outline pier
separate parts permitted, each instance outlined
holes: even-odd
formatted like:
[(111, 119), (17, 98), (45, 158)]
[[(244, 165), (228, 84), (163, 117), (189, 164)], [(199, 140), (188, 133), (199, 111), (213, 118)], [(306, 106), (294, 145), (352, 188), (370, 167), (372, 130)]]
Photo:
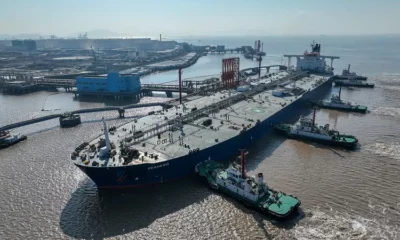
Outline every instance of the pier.
[(41, 79), (36, 79), (20, 80), (4, 82), (2, 85), (2, 91), (7, 93), (16, 94), (23, 94), (43, 90), (53, 90), (59, 88), (64, 88), (67, 92), (72, 91), (72, 88), (76, 87), (76, 80), (72, 79), (67, 79), (45, 78), (39, 78)]
[[(23, 94), (43, 90), (55, 90), (58, 88), (64, 88), (68, 92), (74, 93), (76, 97), (81, 96), (94, 96), (102, 98), (105, 97), (113, 97), (117, 99), (130, 99), (137, 100), (144, 96), (153, 96), (152, 92), (165, 92), (168, 97), (172, 97), (172, 93), (179, 92), (179, 84), (173, 84), (162, 83), (158, 84), (141, 84), (141, 89), (138, 93), (126, 92), (91, 92), (87, 91), (81, 92), (74, 90), (76, 87), (76, 80), (73, 79), (40, 78), (42, 79), (32, 79), (24, 81), (12, 81), (3, 83), (3, 92), (13, 94)], [(195, 78), (182, 80), (182, 85), (181, 92), (189, 94), (207, 88), (213, 88), (218, 87), (218, 83), (219, 79), (214, 77), (206, 78), (207, 76), (196, 77), (205, 79), (199, 80)]]
[[(220, 89), (221, 85), (220, 79), (216, 77), (206, 76), (199, 77), (182, 80), (181, 90), (179, 89), (179, 85), (171, 84), (171, 82), (164, 84), (142, 84), (141, 92), (137, 95), (132, 95), (132, 93), (113, 93), (101, 92), (89, 93), (85, 92), (84, 94), (91, 94), (95, 96), (117, 96), (121, 98), (125, 97), (134, 98), (150, 94), (154, 91), (166, 92), (167, 96), (172, 96), (172, 92), (185, 92), (190, 96), (194, 94), (198, 94), (201, 95), (209, 91), (214, 91)], [(69, 113), (78, 114), (98, 112), (109, 111), (117, 111), (120, 118), (123, 118), (126, 109), (142, 108), (157, 106), (161, 106), (163, 109), (167, 109), (173, 106), (180, 99), (171, 99), (173, 100), (163, 103), (133, 104), (121, 107), (114, 106), (76, 110)], [(64, 114), (53, 114), (51, 115), (45, 116), (15, 123), (0, 127), (0, 131), (8, 130), (28, 125), (61, 117)], [(42, 84), (54, 87), (65, 87), (72, 88), (76, 81), (69, 79), (44, 79), (37, 84)], [(249, 71), (265, 69), (269, 72), (271, 68), (277, 67), (281, 70), (287, 69), (287, 67), (282, 65), (269, 65), (265, 66), (242, 69), (240, 72), (241, 79), (248, 77), (245, 73)], [(307, 72), (300, 72), (285, 79), (281, 79), (281, 82), (295, 79), (300, 76), (303, 76)], [(79, 94), (78, 92), (70, 90), (75, 94)], [(268, 84), (263, 87), (270, 87)]]
[(218, 89), (219, 85), (219, 78), (211, 78), (200, 81), (193, 80), (183, 80), (181, 90), (178, 84), (142, 84), (140, 92), (136, 93), (124, 92), (87, 92), (71, 91), (76, 97), (85, 96), (93, 96), (101, 98), (108, 97), (113, 97), (116, 99), (127, 99), (138, 100), (144, 96), (153, 96), (153, 92), (164, 92), (168, 97), (172, 97), (172, 93), (177, 93), (181, 92), (184, 93), (189, 94), (209, 89)]
[(217, 54), (234, 53), (243, 53), (244, 51), (244, 49), (242, 48), (228, 48), (224, 49), (211, 49), (207, 52), (213, 54)]
[[(148, 103), (144, 104), (134, 104), (128, 105), (121, 107), (105, 107), (95, 108), (83, 109), (69, 112), (69, 113), (74, 114), (92, 113), (94, 112), (113, 111), (117, 111), (119, 115), (120, 118), (124, 118), (125, 110), (129, 109), (150, 107), (159, 106), (163, 107), (163, 109), (167, 109), (171, 107), (172, 107), (172, 105), (168, 103)], [(64, 114), (59, 113), (61, 114), (53, 114), (46, 116), (36, 118), (19, 122), (0, 127), (0, 131), (4, 131), (13, 129), (36, 123), (53, 119), (62, 117)]]
[(244, 77), (246, 77), (246, 72), (249, 71), (258, 71), (262, 69), (266, 69), (267, 71), (267, 73), (269, 73), (271, 68), (279, 68), (279, 70), (287, 70), (287, 67), (283, 65), (270, 65), (266, 66), (256, 67), (248, 68), (240, 70), (240, 75)]

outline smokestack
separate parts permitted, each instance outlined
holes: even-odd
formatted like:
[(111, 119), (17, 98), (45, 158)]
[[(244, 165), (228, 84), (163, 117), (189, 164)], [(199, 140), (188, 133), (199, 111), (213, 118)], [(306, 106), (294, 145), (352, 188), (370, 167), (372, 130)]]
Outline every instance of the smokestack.
[(163, 40), (162, 39), (162, 35), (160, 33), (159, 37), (159, 41)]

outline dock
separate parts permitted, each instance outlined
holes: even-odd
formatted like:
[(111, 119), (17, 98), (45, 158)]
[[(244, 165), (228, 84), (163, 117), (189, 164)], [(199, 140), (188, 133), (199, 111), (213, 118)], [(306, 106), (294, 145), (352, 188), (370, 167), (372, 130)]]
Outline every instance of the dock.
[[(78, 114), (98, 112), (111, 111), (117, 111), (119, 115), (120, 119), (124, 117), (125, 110), (130, 109), (140, 108), (144, 108), (158, 106), (162, 107), (163, 109), (167, 109), (172, 107), (172, 105), (168, 103), (148, 103), (144, 104), (134, 104), (128, 105), (121, 107), (107, 107), (93, 108), (77, 110), (69, 112), (69, 113), (74, 114)], [(65, 114), (52, 114), (45, 116), (36, 118), (15, 123), (0, 127), (0, 131), (4, 131), (13, 129), (36, 123), (45, 121), (57, 118), (59, 118)]]

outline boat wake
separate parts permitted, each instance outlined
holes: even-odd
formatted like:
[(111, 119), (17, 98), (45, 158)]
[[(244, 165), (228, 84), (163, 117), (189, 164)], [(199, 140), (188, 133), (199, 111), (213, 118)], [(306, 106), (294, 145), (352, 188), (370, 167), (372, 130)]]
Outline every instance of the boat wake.
[(377, 155), (392, 158), (398, 160), (400, 160), (400, 144), (399, 142), (387, 143), (378, 143), (380, 142), (366, 146), (365, 149), (366, 149), (372, 153)]
[(400, 91), (400, 86), (394, 85), (381, 85), (380, 87), (384, 89), (384, 90), (399, 91)]
[(73, 176), (76, 187), (79, 187), (83, 182), (87, 180), (86, 176), (83, 172), (78, 170), (77, 168), (75, 172), (74, 170)]
[(395, 117), (400, 116), (400, 108), (392, 107), (379, 107), (370, 111), (372, 112), (371, 113), (378, 115), (388, 116)]
[(385, 75), (377, 76), (377, 82), (379, 82), (380, 87), (382, 87), (384, 89), (398, 91), (400, 91), (400, 83), (399, 78), (400, 80), (400, 74), (383, 74)]
[(359, 216), (351, 216), (348, 214), (342, 215), (344, 214), (335, 213), (331, 215), (318, 210), (306, 213), (306, 217), (294, 230), (294, 238), (299, 239), (398, 239), (399, 235), (397, 231), (397, 227), (387, 225), (383, 222), (371, 219), (367, 219)]

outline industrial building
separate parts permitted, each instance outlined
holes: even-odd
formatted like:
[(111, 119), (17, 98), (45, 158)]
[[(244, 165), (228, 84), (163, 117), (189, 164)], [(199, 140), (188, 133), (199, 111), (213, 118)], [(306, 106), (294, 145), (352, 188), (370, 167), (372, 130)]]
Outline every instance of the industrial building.
[(32, 40), (12, 40), (11, 43), (13, 48), (17, 50), (25, 50), (32, 51), (36, 50), (36, 41)]
[(149, 38), (129, 38), (95, 39), (84, 38), (72, 39), (68, 39), (57, 38), (53, 39), (48, 39), (26, 40), (0, 40), (0, 45), (11, 46), (16, 46), (14, 47), (22, 46), (28, 48), (36, 48), (40, 50), (49, 49), (60, 49), (67, 50), (71, 49), (74, 50), (91, 49), (102, 50), (119, 49), (134, 48), (139, 51), (162, 51), (175, 48), (178, 42), (174, 41), (165, 41), (153, 40)]
[(120, 92), (133, 93), (138, 93), (141, 89), (140, 75), (136, 74), (134, 75), (121, 75), (118, 73), (110, 73), (106, 76), (92, 76), (78, 77), (76, 80), (77, 92), (86, 92), (90, 93), (97, 92), (122, 93)]
[(216, 50), (216, 52), (225, 52), (225, 46), (223, 45), (217, 45)]

